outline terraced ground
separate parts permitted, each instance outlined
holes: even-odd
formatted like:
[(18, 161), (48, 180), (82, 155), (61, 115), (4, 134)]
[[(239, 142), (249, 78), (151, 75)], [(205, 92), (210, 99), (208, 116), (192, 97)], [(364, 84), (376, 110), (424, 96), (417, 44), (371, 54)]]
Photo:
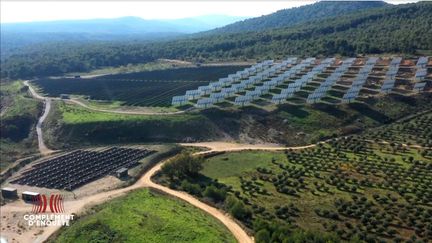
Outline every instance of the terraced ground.
[(187, 90), (193, 89), (219, 79), (244, 68), (244, 66), (214, 66), (210, 67), (186, 68), (171, 69), (122, 74), (109, 75), (87, 79), (75, 78), (69, 78), (57, 79), (45, 78), (37, 79), (31, 83), (40, 88), (42, 92), (49, 96), (58, 97), (62, 94), (82, 95), (94, 100), (120, 101), (123, 105), (136, 106), (169, 106), (173, 96), (183, 94)]
[(182, 201), (168, 197), (146, 189), (141, 189), (131, 193), (124, 197), (115, 199), (109, 202), (96, 207), (93, 213), (78, 220), (69, 227), (63, 228), (57, 236), (52, 238), (47, 242), (97, 242), (101, 243), (108, 242), (218, 242), (235, 242), (235, 240), (228, 230), (218, 221), (200, 210)]

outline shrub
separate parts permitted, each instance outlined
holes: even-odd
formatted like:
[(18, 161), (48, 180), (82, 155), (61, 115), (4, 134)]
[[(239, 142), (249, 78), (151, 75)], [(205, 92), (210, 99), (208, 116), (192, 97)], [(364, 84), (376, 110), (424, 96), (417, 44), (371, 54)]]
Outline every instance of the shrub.
[(210, 198), (216, 202), (220, 202), (225, 200), (227, 192), (223, 189), (219, 189), (214, 186), (215, 185), (209, 185), (211, 186), (207, 186), (204, 192), (204, 196)]

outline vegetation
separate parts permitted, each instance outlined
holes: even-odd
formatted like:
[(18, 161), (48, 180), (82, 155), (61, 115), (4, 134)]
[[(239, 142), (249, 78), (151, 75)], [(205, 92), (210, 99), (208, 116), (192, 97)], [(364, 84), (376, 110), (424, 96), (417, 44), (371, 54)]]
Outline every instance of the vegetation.
[(160, 70), (123, 74), (108, 75), (90, 79), (68, 78), (60, 79), (54, 78), (52, 79), (48, 78), (38, 79), (33, 82), (48, 96), (54, 96), (58, 97), (62, 94), (68, 94), (83, 95), (95, 100), (100, 100), (121, 101), (125, 105), (154, 106), (167, 106), (171, 105), (171, 100), (174, 95), (184, 95), (186, 90), (196, 89), (199, 86), (208, 84), (209, 81), (213, 81), (244, 68), (244, 66), (224, 66), (216, 67), (183, 68)]
[(73, 105), (60, 102), (54, 102), (50, 113), (44, 126), (45, 137), (49, 146), (60, 148), (64, 146), (74, 147), (78, 145), (105, 144), (110, 144), (132, 142), (175, 142), (196, 141), (217, 139), (228, 136), (236, 140), (275, 142), (290, 145), (302, 145), (333, 137), (355, 133), (393, 122), (405, 116), (430, 109), (429, 105), (431, 101), (432, 95), (426, 94), (406, 98), (398, 95), (392, 95), (381, 98), (372, 98), (362, 103), (356, 103), (338, 106), (322, 104), (311, 106), (282, 105), (273, 111), (268, 111), (255, 107), (247, 107), (239, 109), (211, 109), (200, 112), (188, 112), (183, 114), (158, 116), (117, 114), (92, 111)]
[(37, 122), (38, 117), (42, 111), (43, 104), (29, 97), (27, 89), (23, 86), (21, 82), (17, 81), (15, 82), (6, 83), (2, 82), (0, 87), (1, 105), (0, 146), (1, 166), (1, 170), (8, 166), (11, 162), (37, 152), (37, 142), (34, 130), (34, 127)]
[(382, 1), (371, 1), (365, 2), (361, 1), (353, 2), (340, 2), (322, 1), (313, 4), (294, 8), (280, 10), (271, 14), (241, 21), (219, 28), (202, 33), (205, 34), (210, 34), (233, 33), (259, 31), (292, 26), (294, 25), (307, 22), (325, 19), (331, 17), (337, 17), (362, 11), (369, 11), (372, 9), (388, 6), (388, 4)]
[(90, 110), (74, 105), (67, 104), (63, 102), (53, 102), (52, 109), (43, 128), (45, 136), (46, 142), (50, 147), (57, 148), (61, 148), (100, 144), (108, 144), (129, 143), (159, 141), (167, 142), (180, 141), (188, 141), (188, 139), (202, 139), (221, 136), (219, 130), (205, 117), (196, 113), (192, 113), (172, 115), (132, 115), (90, 111)]
[(2, 62), (2, 75), (10, 78), (21, 77), (46, 76), (69, 72), (80, 72), (106, 66), (117, 66), (137, 63), (150, 62), (160, 58), (179, 59), (197, 61), (256, 59), (270, 58), (276, 59), (291, 55), (315, 56), (320, 55), (338, 55), (350, 56), (360, 54), (398, 53), (411, 54), (430, 52), (432, 47), (428, 37), (432, 35), (431, 18), (432, 4), (428, 2), (420, 2), (415, 4), (393, 5), (331, 18), (325, 18), (305, 23), (300, 23), (294, 26), (254, 32), (208, 35), (210, 36), (193, 36), (176, 40), (145, 43), (111, 43), (61, 44), (61, 49), (53, 43), (45, 47), (41, 47), (29, 53), (14, 55)]
[[(307, 240), (303, 242), (336, 242), (341, 240), (357, 242), (402, 241), (410, 241), (429, 242), (432, 238), (432, 230), (429, 226), (432, 222), (432, 191), (428, 185), (432, 179), (432, 156), (429, 149), (416, 146), (410, 147), (397, 142), (385, 143), (377, 143), (368, 139), (369, 130), (365, 135), (350, 136), (329, 141), (313, 148), (275, 152), (250, 151), (227, 153), (211, 157), (204, 162), (201, 174), (186, 179), (181, 184), (163, 175), (157, 179), (164, 183), (169, 183), (171, 187), (184, 190), (183, 185), (200, 189), (199, 193), (193, 194), (205, 200), (209, 200), (233, 215), (254, 231), (257, 242), (281, 242), (299, 237)], [(402, 127), (395, 135), (404, 136), (413, 132), (412, 123), (429, 120), (430, 113), (415, 116), (406, 122), (397, 125)], [(225, 200), (203, 194), (212, 187), (224, 192)], [(411, 142), (415, 145), (424, 142), (424, 136), (413, 137)], [(423, 130), (429, 130), (432, 123), (425, 123)], [(386, 131), (385, 126), (375, 131)], [(375, 140), (381, 133), (374, 133)]]
[(115, 199), (107, 203), (96, 207), (95, 212), (87, 216), (80, 218), (69, 227), (64, 227), (56, 239), (50, 239), (54, 242), (156, 242), (236, 242), (230, 233), (220, 222), (201, 211), (184, 202), (164, 196), (146, 189), (142, 189), (131, 193), (122, 198)]
[(192, 177), (197, 175), (202, 168), (202, 164), (203, 160), (201, 157), (194, 157), (187, 153), (183, 152), (175, 157), (170, 161), (164, 164), (162, 168), (162, 172), (171, 178), (175, 177), (181, 179), (185, 177)]
[(432, 113), (427, 113), (427, 114), (419, 116), (409, 119), (393, 123), (393, 124), (383, 127), (383, 129), (373, 129), (368, 133), (365, 134), (365, 137), (374, 140), (378, 142), (386, 142), (391, 141), (391, 146), (400, 146), (400, 144), (408, 144), (406, 145), (416, 144), (425, 147), (432, 147), (432, 127), (429, 125), (432, 124)]

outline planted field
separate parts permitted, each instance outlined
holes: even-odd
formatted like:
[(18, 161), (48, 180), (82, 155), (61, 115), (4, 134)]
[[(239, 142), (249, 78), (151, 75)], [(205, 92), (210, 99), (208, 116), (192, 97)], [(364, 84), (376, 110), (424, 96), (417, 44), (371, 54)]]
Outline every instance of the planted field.
[(346, 139), (338, 140), (314, 148), (297, 151), (277, 152), (239, 152), (220, 155), (211, 158), (204, 162), (202, 174), (223, 184), (253, 212), (250, 217), (242, 220), (254, 228), (256, 232), (263, 230), (272, 232), (275, 227), (256, 222), (270, 222), (293, 229), (298, 228), (321, 232), (334, 232), (343, 240), (357, 238), (368, 242), (387, 241), (398, 242), (415, 239), (427, 242), (432, 241), (432, 191), (430, 185), (432, 181), (432, 157), (425, 150), (374, 144), (361, 139), (351, 137)]
[(432, 112), (419, 116), (413, 118), (403, 122), (397, 122), (390, 125), (386, 126), (382, 129), (373, 129), (370, 133), (366, 133), (365, 136), (370, 139), (378, 141), (389, 141), (406, 144), (417, 144), (421, 146), (428, 147), (432, 148)]
[(90, 79), (70, 78), (56, 79), (44, 78), (33, 81), (43, 92), (49, 96), (57, 97), (63, 94), (83, 95), (95, 100), (121, 101), (124, 105), (149, 106), (169, 106), (173, 96), (183, 94), (186, 90), (190, 90), (209, 83), (245, 67), (242, 66), (221, 66), (218, 67), (183, 68), (123, 74), (109, 75)]
[(235, 240), (228, 230), (220, 223), (215, 219), (190, 205), (184, 202), (161, 195), (145, 189), (133, 192), (125, 197), (117, 199), (97, 207), (96, 213), (90, 215), (80, 219), (70, 227), (65, 227), (54, 241), (59, 242), (151, 242), (157, 243), (160, 242), (235, 242)]

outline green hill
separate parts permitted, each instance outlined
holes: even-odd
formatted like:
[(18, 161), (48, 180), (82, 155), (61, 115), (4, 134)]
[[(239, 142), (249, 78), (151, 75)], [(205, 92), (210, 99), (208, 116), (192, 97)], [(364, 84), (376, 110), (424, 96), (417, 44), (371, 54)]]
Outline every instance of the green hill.
[(356, 1), (358, 2), (344, 1), (340, 2), (336, 1), (322, 1), (316, 3), (295, 8), (280, 10), (274, 13), (233, 23), (226, 26), (207, 31), (203, 34), (216, 34), (241, 32), (260, 31), (276, 28), (288, 27), (290, 26), (315, 20), (319, 20), (331, 17), (335, 17), (370, 9), (388, 6), (390, 5), (382, 1)]
[(406, 97), (398, 95), (390, 95), (379, 99), (371, 98), (363, 103), (355, 103), (339, 106), (320, 104), (305, 106), (283, 105), (271, 112), (253, 107), (247, 107), (240, 109), (221, 109), (215, 108), (197, 112), (174, 115), (153, 116), (116, 114), (90, 111), (77, 106), (55, 102), (52, 110), (43, 129), (48, 146), (58, 149), (68, 147), (90, 146), (97, 144), (139, 143), (148, 142), (172, 142), (203, 141), (229, 139), (245, 142), (272, 142), (290, 145), (304, 145), (335, 136), (356, 133), (375, 127), (390, 123), (409, 115), (430, 109), (429, 105), (432, 100), (432, 94), (427, 93), (413, 97)]
[(173, 41), (144, 43), (102, 43), (49, 45), (22, 55), (15, 55), (2, 62), (2, 75), (10, 78), (52, 75), (68, 72), (78, 72), (106, 66), (115, 66), (154, 61), (159, 58), (180, 59), (203, 62), (218, 60), (234, 60), (270, 58), (275, 59), (284, 57), (288, 55), (306, 55), (310, 56), (323, 55), (341, 55), (348, 56), (360, 54), (400, 53), (405, 54), (421, 54), (431, 52), (432, 46), (430, 39), (432, 35), (432, 3), (428, 2), (417, 3), (383, 7), (337, 17), (328, 18), (283, 28), (254, 32), (235, 34), (223, 34), (204, 37), (191, 37)]

